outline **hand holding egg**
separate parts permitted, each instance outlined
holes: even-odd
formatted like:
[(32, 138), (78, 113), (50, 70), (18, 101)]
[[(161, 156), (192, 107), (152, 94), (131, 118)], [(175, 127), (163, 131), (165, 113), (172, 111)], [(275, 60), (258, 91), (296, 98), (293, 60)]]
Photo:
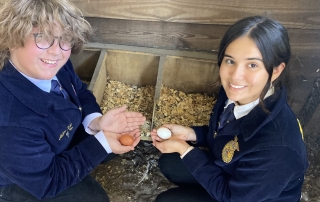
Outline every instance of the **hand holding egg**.
[(160, 138), (164, 139), (168, 139), (170, 138), (172, 134), (170, 130), (169, 129), (164, 127), (159, 127), (161, 128), (157, 129), (157, 134)]
[(122, 135), (119, 139), (120, 143), (125, 146), (131, 146), (134, 142), (134, 138), (128, 134), (126, 134)]

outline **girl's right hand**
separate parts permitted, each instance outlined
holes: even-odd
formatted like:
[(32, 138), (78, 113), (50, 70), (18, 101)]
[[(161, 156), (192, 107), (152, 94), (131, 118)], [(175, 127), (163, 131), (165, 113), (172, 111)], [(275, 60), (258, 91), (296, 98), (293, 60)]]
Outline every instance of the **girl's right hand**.
[[(165, 124), (160, 127), (165, 127), (169, 129), (172, 133), (172, 139), (188, 141), (196, 141), (196, 135), (193, 129), (192, 128), (179, 125), (175, 124)], [(157, 129), (153, 129), (152, 133), (151, 131), (151, 136), (154, 142), (155, 141), (164, 141), (157, 135), (156, 130)]]

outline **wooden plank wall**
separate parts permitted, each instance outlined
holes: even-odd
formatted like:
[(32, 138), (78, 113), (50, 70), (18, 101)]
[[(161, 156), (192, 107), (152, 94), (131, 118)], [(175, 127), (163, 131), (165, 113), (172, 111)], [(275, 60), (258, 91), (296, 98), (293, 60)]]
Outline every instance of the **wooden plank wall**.
[[(96, 29), (96, 33), (92, 39), (95, 42), (110, 43), (151, 47), (156, 47), (170, 49), (185, 49), (199, 51), (216, 51), (222, 36), (228, 27), (236, 21), (241, 18), (253, 15), (264, 15), (269, 16), (281, 22), (288, 28), (291, 40), (292, 48), (296, 54), (305, 54), (320, 55), (320, 15), (320, 0), (314, 0), (232, 0), (225, 1), (217, 0), (121, 0), (69, 0), (73, 3), (81, 10), (88, 20)], [(0, 7), (4, 2), (6, 0), (0, 0)]]
[(241, 18), (253, 15), (264, 15), (269, 16), (283, 23), (288, 29), (292, 43), (292, 47), (295, 53), (305, 54), (303, 53), (318, 55), (320, 54), (320, 15), (320, 0), (309, 0), (305, 1), (301, 0), (271, 0), (267, 1), (261, 0), (231, 0), (227, 1), (213, 0), (184, 0), (180, 1), (170, 0), (125, 0), (121, 1), (115, 0), (71, 0), (84, 14), (97, 31), (93, 41), (100, 42), (163, 48), (174, 49), (186, 49), (198, 51), (216, 51), (222, 36), (230, 25)]
[(121, 1), (115, 0), (70, 0), (88, 17), (97, 17), (117, 19), (137, 20), (148, 21), (160, 21), (186, 23), (211, 24), (230, 25), (236, 20), (251, 15), (261, 14), (271, 16), (283, 22), (284, 25), (291, 28), (320, 29), (320, 11), (319, 13), (320, 3), (318, 0), (268, 0), (231, 0), (227, 1), (213, 0), (182, 0), (178, 1), (174, 0), (125, 0)]
[[(232, 0), (225, 1), (217, 0), (121, 0), (69, 0), (73, 3), (81, 10), (88, 20), (96, 29), (96, 33), (92, 41), (98, 42), (174, 49), (184, 49), (200, 51), (216, 51), (221, 38), (228, 27), (236, 21), (241, 18), (253, 15), (264, 15), (269, 16), (281, 22), (288, 28), (291, 40), (292, 47), (295, 53), (304, 54), (320, 55), (320, 0), (314, 0)], [(0, 6), (6, 1), (0, 0)]]

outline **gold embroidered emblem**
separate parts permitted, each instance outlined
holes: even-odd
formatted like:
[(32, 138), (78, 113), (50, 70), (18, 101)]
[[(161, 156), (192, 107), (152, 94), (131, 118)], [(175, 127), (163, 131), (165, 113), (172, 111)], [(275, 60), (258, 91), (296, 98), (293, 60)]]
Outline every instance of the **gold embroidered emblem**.
[(222, 160), (226, 163), (232, 162), (230, 161), (232, 160), (235, 150), (240, 151), (239, 148), (239, 143), (237, 142), (238, 140), (237, 135), (235, 135), (234, 140), (229, 141), (224, 147), (222, 151)]
[(66, 135), (69, 139), (69, 133), (73, 128), (72, 123), (71, 123), (67, 126), (67, 130), (65, 130), (60, 134), (59, 139), (60, 140)]

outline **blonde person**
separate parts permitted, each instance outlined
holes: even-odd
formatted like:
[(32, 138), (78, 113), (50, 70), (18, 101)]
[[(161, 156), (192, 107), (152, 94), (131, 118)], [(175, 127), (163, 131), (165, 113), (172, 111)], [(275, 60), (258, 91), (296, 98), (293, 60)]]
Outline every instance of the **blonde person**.
[[(277, 21), (266, 17), (256, 16), (241, 19), (229, 28), (221, 41), (218, 56), (218, 64), (220, 71), (221, 88), (210, 118), (209, 126), (195, 127), (188, 127), (172, 124), (163, 125), (173, 131), (173, 137), (168, 140), (163, 140), (158, 137), (155, 130), (152, 133), (153, 143), (163, 154), (159, 160), (159, 166), (163, 174), (179, 187), (170, 189), (162, 193), (156, 198), (156, 202), (196, 202), (200, 201), (225, 202), (261, 202), (267, 201), (296, 202), (300, 201), (301, 189), (308, 164), (305, 145), (302, 138), (297, 119), (287, 103), (285, 82), (288, 70), (288, 64), (291, 54), (287, 30)], [(207, 152), (199, 147), (208, 148)]]
[[(89, 176), (90, 171), (111, 155), (124, 153), (134, 149), (140, 140), (138, 127), (145, 122), (145, 117), (139, 113), (126, 111), (126, 106), (114, 109), (102, 115), (93, 95), (75, 73), (69, 57), (71, 53), (77, 53), (81, 52), (91, 32), (91, 28), (78, 9), (66, 0), (9, 0), (1, 7), (0, 14), (0, 146), (0, 201), (58, 201), (79, 202), (84, 201), (105, 202), (109, 201), (107, 194), (95, 179)], [(135, 140), (133, 146), (122, 146), (119, 142), (119, 136), (125, 132), (131, 134)]]

